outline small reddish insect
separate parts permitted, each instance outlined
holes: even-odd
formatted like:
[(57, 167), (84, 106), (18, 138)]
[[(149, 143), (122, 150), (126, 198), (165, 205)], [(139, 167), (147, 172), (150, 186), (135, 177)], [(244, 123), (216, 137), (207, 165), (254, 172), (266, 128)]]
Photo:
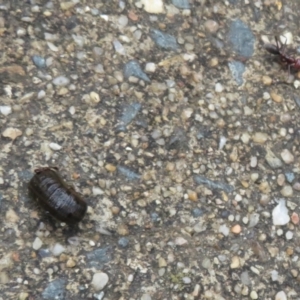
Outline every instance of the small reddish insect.
[(282, 44), (278, 38), (278, 37), (275, 36), (276, 45), (272, 44), (267, 44), (264, 46), (267, 51), (272, 54), (280, 56), (280, 58), (281, 62), (288, 66), (288, 70), (290, 74), (290, 69), (293, 68), (297, 70), (300, 70), (300, 58), (296, 58), (293, 56), (288, 55), (286, 51), (286, 43), (284, 44)]

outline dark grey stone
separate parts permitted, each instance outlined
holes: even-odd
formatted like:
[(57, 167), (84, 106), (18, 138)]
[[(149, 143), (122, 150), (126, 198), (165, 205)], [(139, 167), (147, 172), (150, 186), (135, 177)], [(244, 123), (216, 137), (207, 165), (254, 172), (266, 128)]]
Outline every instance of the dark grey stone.
[(65, 290), (66, 280), (62, 279), (57, 279), (49, 283), (45, 289), (42, 294), (43, 299), (52, 300), (62, 300), (66, 299), (65, 297), (66, 292)]
[(285, 175), (286, 178), (289, 183), (292, 183), (295, 178), (295, 174), (292, 172), (286, 172)]
[(142, 70), (139, 63), (135, 60), (131, 60), (125, 64), (123, 72), (125, 77), (126, 78), (130, 78), (128, 77), (132, 76), (136, 77), (147, 82), (151, 82), (149, 78)]
[(118, 245), (124, 248), (128, 246), (129, 242), (129, 240), (125, 237), (123, 237), (118, 240)]
[(245, 71), (245, 65), (242, 63), (238, 61), (232, 61), (228, 63), (229, 67), (230, 70), (233, 77), (239, 86), (243, 84), (243, 74)]
[(254, 49), (254, 44), (255, 38), (250, 28), (244, 23), (240, 20), (238, 20), (240, 19), (236, 20), (231, 23), (228, 36), (230, 41), (232, 45), (233, 50), (239, 55), (245, 57), (250, 57), (253, 55)]
[(33, 55), (32, 58), (32, 60), (36, 67), (40, 68), (43, 69), (41, 68), (46, 68), (46, 62), (45, 58), (42, 57), (37, 55)]
[(194, 180), (196, 184), (201, 185), (205, 185), (209, 188), (213, 190), (223, 190), (228, 193), (232, 192), (234, 189), (234, 187), (228, 184), (216, 181), (213, 181), (203, 176), (199, 175), (194, 175)]
[(141, 108), (141, 104), (139, 103), (132, 103), (123, 107), (122, 114), (121, 112), (120, 118), (119, 118), (122, 123), (122, 125), (126, 125), (125, 126), (132, 122), (132, 120), (136, 117), (138, 113)]
[(107, 263), (112, 260), (113, 248), (110, 246), (106, 246), (108, 247), (99, 248), (93, 251), (86, 254), (87, 262), (89, 267), (102, 268)]
[(204, 215), (204, 210), (199, 208), (195, 208), (192, 210), (192, 214), (194, 218), (195, 217), (196, 218), (201, 216)]
[(139, 180), (141, 176), (135, 172), (128, 168), (123, 166), (117, 166), (117, 169), (119, 173), (120, 174), (124, 176), (129, 180), (131, 181), (135, 180)]
[(151, 37), (157, 45), (158, 46), (166, 50), (177, 50), (178, 46), (175, 37), (169, 34), (161, 32), (161, 31), (155, 29), (151, 29), (150, 33)]

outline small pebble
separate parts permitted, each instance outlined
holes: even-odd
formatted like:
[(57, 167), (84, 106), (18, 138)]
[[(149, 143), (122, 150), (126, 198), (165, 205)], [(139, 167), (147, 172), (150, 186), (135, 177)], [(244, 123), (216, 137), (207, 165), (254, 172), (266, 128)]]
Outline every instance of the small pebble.
[(156, 69), (156, 64), (152, 62), (150, 62), (146, 64), (145, 68), (145, 72), (152, 73), (154, 73)]
[(69, 258), (66, 263), (66, 265), (68, 268), (72, 268), (76, 266), (76, 262), (73, 258)]
[(283, 101), (282, 96), (274, 92), (271, 92), (270, 95), (273, 101), (277, 103), (281, 103)]
[(219, 27), (219, 26), (217, 22), (213, 20), (207, 20), (206, 22), (205, 20), (204, 26), (209, 33), (214, 33), (218, 31)]
[(261, 144), (263, 144), (268, 140), (269, 136), (268, 134), (260, 132), (255, 132), (257, 133), (254, 133), (253, 137), (252, 135), (253, 142)]
[(272, 83), (272, 78), (269, 76), (262, 76), (262, 81), (264, 85), (271, 85)]
[(287, 197), (291, 197), (293, 194), (293, 189), (290, 185), (286, 185), (281, 189), (280, 193), (281, 191), (282, 196)]
[(187, 192), (189, 200), (193, 201), (197, 201), (198, 200), (197, 193), (195, 191), (189, 190)]
[(293, 237), (293, 232), (291, 231), (287, 231), (285, 235), (287, 240), (291, 240)]
[(143, 294), (141, 298), (141, 300), (152, 300), (151, 296), (148, 294)]
[(16, 128), (8, 127), (10, 128), (6, 128), (2, 133), (2, 136), (5, 137), (9, 138), (13, 140), (14, 140), (18, 137), (22, 135), (22, 131)]
[(59, 86), (64, 86), (68, 85), (70, 81), (67, 77), (63, 76), (59, 76), (55, 78), (54, 78), (52, 82), (54, 85)]
[(287, 297), (284, 291), (281, 291), (277, 293), (275, 297), (275, 300), (287, 300)]
[(299, 217), (297, 213), (293, 212), (291, 218), (292, 223), (295, 225), (299, 224)]
[(281, 160), (277, 157), (276, 156), (270, 149), (267, 149), (267, 153), (265, 157), (265, 158), (267, 162), (271, 168), (276, 169), (282, 167), (283, 164)]
[(234, 225), (231, 229), (231, 232), (235, 234), (239, 234), (242, 230), (241, 226), (238, 224)]
[(66, 249), (61, 244), (57, 243), (52, 247), (51, 251), (54, 256), (58, 256), (63, 253)]
[(300, 182), (295, 182), (293, 186), (293, 189), (297, 190), (295, 191), (300, 191)]
[(258, 299), (258, 295), (256, 291), (251, 291), (250, 295), (251, 299)]
[(165, 259), (161, 257), (160, 257), (158, 261), (159, 268), (162, 268), (167, 266), (167, 263)]
[(156, 14), (163, 13), (164, 11), (164, 5), (162, 0), (141, 0), (141, 4), (142, 3), (144, 7), (143, 7), (145, 11), (152, 14)]
[(50, 143), (49, 146), (51, 149), (56, 151), (61, 150), (62, 146), (58, 145), (60, 144), (54, 143)]
[(240, 258), (237, 256), (233, 256), (231, 260), (231, 264), (230, 265), (231, 269), (235, 269), (240, 267)]
[(127, 238), (123, 237), (118, 240), (118, 244), (120, 247), (125, 248), (128, 246), (129, 242), (129, 240)]
[(219, 227), (219, 232), (223, 234), (224, 236), (228, 236), (230, 231), (230, 230), (227, 225), (224, 224)]
[(286, 225), (290, 220), (290, 218), (288, 214), (288, 210), (286, 206), (285, 201), (284, 199), (281, 199), (276, 207), (274, 208), (272, 213), (273, 223), (275, 226), (279, 226)]
[(204, 211), (198, 208), (196, 208), (192, 210), (192, 213), (193, 217), (197, 218), (198, 217), (202, 216), (204, 213)]
[(281, 153), (281, 157), (283, 161), (287, 164), (290, 164), (294, 162), (294, 157), (292, 153), (287, 149), (284, 149)]
[(39, 237), (36, 237), (34, 241), (32, 246), (34, 250), (37, 250), (41, 248), (43, 244), (43, 243)]
[(181, 237), (177, 237), (175, 240), (175, 244), (179, 246), (180, 246), (184, 245), (188, 243), (187, 240)]
[(103, 272), (98, 272), (100, 273), (96, 273), (93, 275), (92, 284), (92, 285), (95, 291), (99, 291), (103, 289), (107, 284), (109, 280), (109, 278), (107, 274)]
[(191, 282), (191, 278), (189, 277), (183, 277), (182, 280), (184, 284), (190, 284)]
[(0, 106), (0, 113), (5, 116), (6, 116), (12, 113), (12, 109), (11, 106)]
[(221, 83), (216, 83), (215, 87), (215, 91), (218, 93), (221, 93), (223, 90), (224, 89)]

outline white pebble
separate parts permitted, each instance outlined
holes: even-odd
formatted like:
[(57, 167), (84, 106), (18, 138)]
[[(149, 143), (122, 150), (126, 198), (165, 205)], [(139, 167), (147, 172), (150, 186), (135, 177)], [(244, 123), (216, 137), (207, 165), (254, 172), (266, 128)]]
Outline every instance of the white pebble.
[(145, 68), (145, 72), (151, 73), (155, 72), (156, 68), (156, 64), (152, 62), (150, 62), (146, 64)]
[(148, 12), (148, 13), (159, 14), (157, 13), (162, 13), (164, 12), (164, 8), (163, 1), (161, 0), (141, 0), (141, 4), (145, 5), (144, 6), (144, 10)]
[(258, 295), (256, 291), (251, 291), (250, 295), (251, 299), (258, 299)]
[(280, 199), (278, 204), (273, 210), (272, 214), (273, 220), (273, 224), (276, 225), (285, 225), (289, 222), (290, 218), (288, 214), (288, 210), (286, 206), (285, 201), (284, 199)]
[(115, 39), (113, 42), (113, 44), (115, 51), (121, 55), (126, 55), (126, 53), (125, 49), (121, 43), (117, 40)]
[(54, 85), (59, 86), (64, 86), (68, 85), (70, 81), (67, 77), (63, 76), (59, 76), (55, 78), (54, 78), (52, 82)]
[(283, 161), (287, 164), (290, 164), (294, 162), (294, 157), (292, 153), (287, 149), (284, 149), (281, 153), (281, 157)]
[(39, 237), (36, 237), (32, 245), (33, 249), (36, 250), (40, 249), (43, 244), (43, 243)]
[(220, 137), (219, 146), (219, 150), (222, 150), (224, 147), (227, 141), (226, 137), (222, 136)]
[(276, 233), (277, 233), (278, 236), (282, 236), (283, 234), (283, 230), (280, 228), (279, 228)]
[(227, 225), (224, 224), (219, 227), (219, 232), (225, 236), (228, 236), (230, 231), (230, 230)]
[(107, 284), (109, 280), (109, 278), (107, 274), (102, 272), (98, 273), (96, 273), (93, 275), (92, 284), (93, 288), (97, 291), (99, 291), (103, 289)]
[(277, 281), (278, 279), (278, 271), (274, 270), (272, 270), (271, 273), (271, 277), (272, 281)]
[(247, 132), (246, 132), (241, 135), (241, 139), (244, 144), (248, 144), (250, 140), (251, 137), (249, 133)]
[(37, 98), (40, 99), (44, 98), (46, 94), (44, 90), (40, 90), (38, 93)]
[(253, 213), (250, 215), (250, 219), (249, 226), (250, 228), (254, 227), (258, 224), (260, 216), (258, 213)]
[(182, 280), (184, 284), (190, 284), (191, 282), (191, 281), (190, 277), (183, 277)]
[(65, 246), (64, 248), (61, 244), (57, 243), (52, 247), (51, 251), (54, 256), (58, 256), (65, 251)]
[(287, 231), (285, 235), (287, 240), (291, 240), (293, 237), (293, 232), (291, 231)]
[(287, 300), (287, 297), (284, 291), (281, 291), (277, 293), (275, 297), (275, 300)]
[(11, 106), (0, 106), (0, 112), (1, 114), (6, 116), (10, 114), (11, 114), (12, 110)]
[(187, 240), (181, 237), (177, 237), (175, 241), (175, 244), (179, 246), (181, 246), (185, 244), (187, 244)]
[(220, 83), (216, 83), (215, 87), (215, 91), (218, 93), (222, 92), (224, 88), (223, 87)]
[(58, 145), (60, 144), (54, 143), (50, 143), (49, 146), (52, 150), (56, 151), (61, 150), (62, 146)]
[(251, 156), (250, 162), (250, 166), (251, 168), (255, 168), (257, 165), (257, 157), (255, 156)]
[(105, 194), (104, 193), (102, 189), (98, 187), (93, 187), (92, 190), (94, 196), (101, 195)]
[(280, 36), (280, 40), (283, 45), (289, 45), (293, 43), (293, 36), (291, 32), (286, 32), (281, 35)]
[(72, 115), (74, 115), (76, 111), (76, 110), (74, 106), (71, 106), (69, 109), (69, 113)]
[(244, 224), (248, 224), (249, 220), (248, 217), (243, 217), (242, 220)]
[(128, 17), (125, 15), (121, 15), (118, 20), (119, 25), (123, 27), (127, 26), (128, 22)]

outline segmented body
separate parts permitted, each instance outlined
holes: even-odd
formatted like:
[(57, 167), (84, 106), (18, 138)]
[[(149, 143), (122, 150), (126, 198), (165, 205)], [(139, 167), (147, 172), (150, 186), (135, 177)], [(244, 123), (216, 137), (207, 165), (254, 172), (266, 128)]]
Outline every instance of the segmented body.
[(65, 183), (59, 174), (57, 168), (49, 167), (45, 168), (35, 169), (35, 174), (29, 183), (29, 189), (31, 193), (46, 210), (50, 212), (53, 216), (62, 221), (68, 223), (76, 223), (82, 220), (86, 212), (87, 208), (87, 204), (77, 192), (70, 186)]

